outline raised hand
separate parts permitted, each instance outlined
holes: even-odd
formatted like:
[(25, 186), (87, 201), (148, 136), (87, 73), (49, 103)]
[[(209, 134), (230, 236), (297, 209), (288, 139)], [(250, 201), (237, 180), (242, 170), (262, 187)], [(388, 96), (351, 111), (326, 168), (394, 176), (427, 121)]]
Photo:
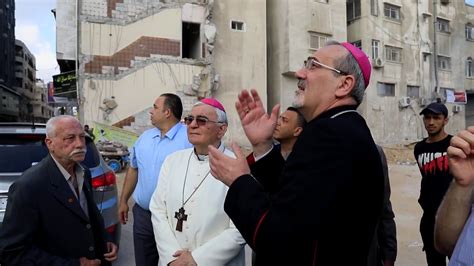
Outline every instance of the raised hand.
[(449, 164), (450, 170), (454, 177), (457, 183), (461, 186), (465, 187), (474, 185), (474, 127), (472, 126), (465, 130), (461, 131), (455, 136), (451, 140), (451, 144), (447, 151), (449, 160)]
[(263, 152), (271, 146), (273, 132), (276, 125), (280, 105), (277, 104), (272, 110), (271, 114), (269, 116), (266, 112), (262, 102), (256, 90), (252, 89), (250, 93), (246, 90), (243, 90), (238, 96), (238, 100), (236, 103), (237, 114), (238, 113), (245, 133), (253, 147), (255, 156), (260, 155), (260, 150), (263, 146)]
[(237, 144), (232, 143), (232, 148), (237, 158), (232, 158), (226, 155), (211, 145), (209, 147), (209, 158), (211, 173), (214, 177), (222, 182), (226, 185), (229, 186), (239, 177), (245, 174), (250, 174), (250, 170), (246, 158)]

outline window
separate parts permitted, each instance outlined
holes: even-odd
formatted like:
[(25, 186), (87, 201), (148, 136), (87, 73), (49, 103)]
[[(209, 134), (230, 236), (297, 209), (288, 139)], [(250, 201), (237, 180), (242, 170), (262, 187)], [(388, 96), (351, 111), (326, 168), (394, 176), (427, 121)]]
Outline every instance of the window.
[(245, 31), (245, 26), (244, 22), (232, 20), (231, 23), (231, 29), (237, 31)]
[(325, 45), (325, 44), (328, 40), (329, 36), (327, 35), (311, 32), (310, 33), (310, 41), (309, 48), (313, 50), (317, 50)]
[(449, 21), (444, 19), (438, 18), (437, 19), (437, 24), (436, 22), (437, 31), (440, 32), (449, 33), (450, 31), (449, 25)]
[(471, 24), (466, 24), (465, 28), (465, 32), (466, 40), (473, 41), (474, 41), (474, 26)]
[(384, 3), (384, 16), (387, 18), (394, 20), (400, 20), (400, 7), (386, 3)]
[(361, 1), (359, 0), (348, 0), (346, 3), (347, 21), (350, 21), (359, 18), (361, 15)]
[(472, 57), (468, 57), (466, 63), (466, 77), (473, 78), (474, 78), (474, 59), (473, 61)]
[(362, 45), (361, 40), (357, 40), (359, 41), (351, 42), (352, 46), (353, 45), (358, 48), (362, 50)]
[(415, 98), (419, 98), (419, 86), (412, 86), (408, 85), (407, 88), (407, 96), (413, 99)]
[(376, 16), (378, 16), (378, 0), (370, 0), (371, 11), (371, 15)]
[(374, 59), (379, 58), (379, 51), (380, 41), (378, 40), (372, 40), (372, 58)]
[(438, 56), (438, 68), (441, 70), (451, 70), (451, 59), (450, 57), (442, 56)]
[(201, 55), (200, 28), (200, 24), (183, 22), (182, 27), (182, 58), (199, 59)]
[(400, 48), (389, 46), (385, 46), (385, 58), (387, 61), (400, 62), (401, 62), (402, 56), (402, 49)]
[(327, 3), (330, 1), (328, 0), (315, 0), (316, 2)]
[(379, 82), (377, 84), (377, 95), (380, 96), (395, 96), (395, 84), (391, 83), (387, 83)]

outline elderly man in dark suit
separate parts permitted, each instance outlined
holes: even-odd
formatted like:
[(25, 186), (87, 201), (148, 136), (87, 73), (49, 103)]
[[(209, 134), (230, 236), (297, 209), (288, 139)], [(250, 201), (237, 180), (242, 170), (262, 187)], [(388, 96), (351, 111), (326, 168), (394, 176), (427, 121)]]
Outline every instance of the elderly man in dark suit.
[(86, 148), (84, 131), (79, 121), (71, 116), (59, 116), (50, 119), (46, 126), (47, 136), (45, 141), (50, 154), (39, 163), (29, 169), (10, 187), (8, 204), (3, 225), (0, 229), (0, 257), (2, 265), (108, 265), (117, 258), (117, 247), (114, 243), (105, 241), (106, 235), (102, 218), (93, 200), (91, 186), (90, 172), (79, 164), (85, 158)]

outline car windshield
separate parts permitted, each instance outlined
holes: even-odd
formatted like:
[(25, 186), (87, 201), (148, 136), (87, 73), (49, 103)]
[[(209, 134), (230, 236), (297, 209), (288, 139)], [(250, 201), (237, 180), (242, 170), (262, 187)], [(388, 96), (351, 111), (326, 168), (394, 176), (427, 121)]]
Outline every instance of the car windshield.
[[(35, 164), (41, 161), (48, 153), (47, 147), (44, 143), (45, 135), (31, 134), (0, 134), (0, 172), (7, 173), (21, 173)], [(87, 146), (87, 153), (83, 164), (89, 168), (92, 168), (98, 166), (100, 162), (100, 156), (93, 142), (88, 138), (86, 138)]]

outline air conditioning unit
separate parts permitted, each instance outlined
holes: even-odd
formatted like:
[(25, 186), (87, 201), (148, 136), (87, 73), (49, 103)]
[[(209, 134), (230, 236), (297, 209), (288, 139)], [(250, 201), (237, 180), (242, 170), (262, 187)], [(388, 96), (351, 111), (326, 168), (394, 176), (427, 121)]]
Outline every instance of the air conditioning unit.
[(462, 106), (458, 105), (454, 105), (453, 108), (453, 113), (458, 113), (462, 111)]
[(411, 101), (410, 97), (402, 97), (401, 99), (400, 97), (399, 103), (399, 107), (401, 108), (405, 108), (409, 106), (410, 106), (411, 102)]
[(425, 98), (420, 98), (419, 101), (419, 106), (422, 107), (427, 106), (431, 101), (429, 99)]
[(373, 59), (373, 67), (376, 68), (380, 68), (384, 66), (384, 61), (380, 58), (377, 58)]

